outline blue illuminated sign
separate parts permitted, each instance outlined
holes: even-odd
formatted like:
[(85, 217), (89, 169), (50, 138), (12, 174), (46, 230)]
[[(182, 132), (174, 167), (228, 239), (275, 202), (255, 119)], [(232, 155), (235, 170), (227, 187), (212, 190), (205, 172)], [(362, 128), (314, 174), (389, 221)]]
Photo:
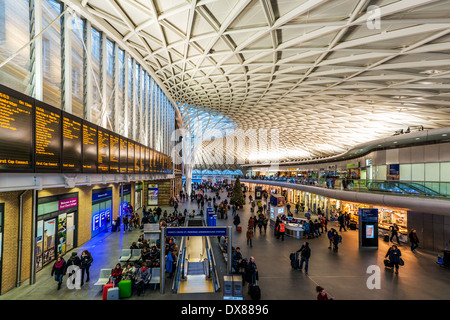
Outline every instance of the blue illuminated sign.
[(227, 236), (227, 227), (171, 227), (166, 229), (166, 236), (170, 237), (191, 236)]

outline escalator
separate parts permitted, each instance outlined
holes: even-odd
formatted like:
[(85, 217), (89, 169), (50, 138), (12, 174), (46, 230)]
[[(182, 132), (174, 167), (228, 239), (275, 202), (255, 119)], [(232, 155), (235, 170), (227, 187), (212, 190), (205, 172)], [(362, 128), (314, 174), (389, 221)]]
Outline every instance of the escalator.
[(433, 190), (417, 183), (402, 182), (394, 181), (377, 181), (373, 182), (367, 182), (367, 189), (370, 191), (387, 192), (418, 196), (427, 196), (444, 197), (444, 196)]
[[(184, 236), (181, 241), (180, 251), (178, 256), (175, 276), (172, 288), (173, 293), (213, 293), (219, 290), (220, 286), (214, 256), (209, 237), (201, 236)], [(197, 219), (190, 217), (186, 222), (186, 226), (192, 227), (205, 226), (204, 218)]]

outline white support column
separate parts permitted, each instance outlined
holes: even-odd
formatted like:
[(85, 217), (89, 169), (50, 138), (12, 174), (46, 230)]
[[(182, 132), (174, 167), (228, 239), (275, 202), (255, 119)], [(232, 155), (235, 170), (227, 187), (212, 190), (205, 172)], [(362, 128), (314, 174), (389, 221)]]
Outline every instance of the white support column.
[(133, 58), (132, 63), (132, 73), (131, 71), (132, 79), (132, 86), (131, 84), (132, 90), (132, 96), (131, 117), (131, 124), (132, 128), (131, 137), (135, 142), (136, 140), (137, 131), (136, 118), (137, 120), (136, 113), (136, 102), (137, 92), (136, 94), (137, 88), (137, 80), (135, 72), (136, 68), (136, 62)]
[[(31, 52), (32, 60), (31, 71), (31, 93), (32, 97), (38, 100), (43, 100), (43, 55), (42, 34), (31, 44)], [(30, 40), (34, 39), (42, 30), (42, 0), (30, 0), (30, 25), (31, 29), (30, 36)]]
[(119, 101), (119, 83), (121, 74), (120, 71), (121, 71), (119, 65), (119, 46), (115, 43), (114, 50), (114, 110), (113, 115), (114, 113), (113, 125), (114, 123), (113, 131), (117, 133), (120, 133), (119, 127), (120, 128), (119, 124), (121, 109), (121, 105)]
[(129, 108), (128, 104), (129, 88), (129, 68), (128, 59), (129, 55), (125, 51), (124, 64), (124, 93), (123, 91), (124, 97), (124, 111), (123, 109), (124, 117), (124, 135), (125, 137), (129, 137), (130, 128), (129, 127)]
[(100, 73), (101, 75), (100, 80), (101, 102), (101, 115), (100, 124), (102, 128), (107, 128), (107, 114), (108, 106), (107, 87), (107, 39), (106, 34), (102, 32), (101, 35), (101, 48), (100, 53), (101, 51), (100, 62)]
[(92, 75), (92, 59), (91, 61), (92, 53), (92, 45), (91, 47), (92, 39), (92, 33), (91, 24), (87, 19), (85, 22), (84, 38), (85, 46), (86, 46), (85, 55), (83, 58), (84, 70), (84, 105), (83, 116), (86, 121), (91, 121), (92, 111), (93, 96)]
[[(72, 15), (68, 10), (63, 17), (63, 32), (62, 36), (63, 42), (63, 58), (62, 56), (63, 64), (63, 80), (64, 86), (63, 90), (64, 94), (63, 99), (64, 103), (61, 108), (68, 113), (72, 113), (72, 50), (72, 40), (71, 42), (72, 34)], [(68, 5), (64, 5), (64, 9), (66, 9)]]

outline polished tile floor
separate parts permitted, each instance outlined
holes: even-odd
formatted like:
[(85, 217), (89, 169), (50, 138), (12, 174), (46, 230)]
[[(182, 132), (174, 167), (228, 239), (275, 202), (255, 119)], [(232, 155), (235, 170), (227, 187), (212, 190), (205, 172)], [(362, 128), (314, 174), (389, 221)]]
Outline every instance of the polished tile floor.
[[(299, 249), (304, 240), (285, 237), (285, 241), (277, 240), (273, 235), (273, 229), (267, 229), (267, 234), (256, 231), (252, 248), (247, 246), (245, 233), (247, 220), (251, 216), (249, 202), (239, 212), (244, 231), (238, 233), (233, 227), (232, 242), (233, 246), (239, 246), (244, 257), (254, 256), (259, 270), (259, 282), (262, 292), (262, 300), (315, 300), (317, 295), (315, 289), (317, 285), (324, 287), (331, 296), (338, 300), (450, 300), (450, 270), (436, 264), (436, 253), (418, 249), (416, 254), (412, 253), (407, 245), (400, 246), (405, 264), (400, 270), (399, 275), (384, 269), (383, 261), (389, 245), (380, 238), (378, 249), (358, 249), (358, 231), (342, 232), (343, 240), (337, 253), (328, 250), (328, 240), (325, 235), (315, 239), (308, 240), (312, 251), (308, 274), (291, 268), (289, 254)], [(95, 237), (81, 247), (74, 249), (79, 253), (85, 249), (91, 250), (94, 260), (91, 270), (91, 280), (79, 290), (71, 290), (64, 286), (58, 292), (56, 283), (50, 274), (52, 266), (48, 266), (36, 274), (36, 284), (30, 285), (28, 281), (0, 296), (0, 300), (102, 300), (101, 287), (95, 285), (101, 268), (112, 268), (117, 262), (121, 249), (129, 247), (132, 242), (138, 239), (141, 231), (135, 230), (130, 232), (110, 233), (106, 232)], [(161, 294), (158, 286), (157, 290), (147, 289), (144, 295), (139, 296), (135, 294), (126, 300), (223, 300), (223, 293), (192, 293), (174, 294), (171, 289), (172, 283), (171, 279), (166, 279), (165, 293)], [(226, 264), (218, 249), (218, 239), (211, 238), (216, 257), (218, 273), (223, 287), (223, 277), (226, 273)], [(184, 202), (180, 204), (180, 208), (196, 209), (197, 203)], [(231, 213), (227, 220), (217, 220), (217, 226), (232, 225)], [(246, 288), (244, 288), (244, 299), (249, 300)], [(371, 284), (378, 284), (375, 289)]]

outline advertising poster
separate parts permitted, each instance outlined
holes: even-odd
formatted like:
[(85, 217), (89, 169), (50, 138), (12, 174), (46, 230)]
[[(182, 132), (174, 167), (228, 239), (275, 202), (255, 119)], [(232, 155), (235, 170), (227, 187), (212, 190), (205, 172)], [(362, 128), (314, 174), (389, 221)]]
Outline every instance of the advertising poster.
[(366, 225), (366, 238), (369, 239), (373, 239), (374, 237), (374, 225)]
[(149, 184), (148, 187), (148, 196), (147, 205), (152, 206), (157, 206), (158, 204), (158, 185), (156, 184)]
[(56, 219), (52, 219), (44, 222), (44, 226), (43, 243), (44, 241), (43, 250), (43, 263), (44, 265), (51, 261), (55, 259), (55, 239)]
[(57, 251), (58, 255), (61, 254), (65, 254), (66, 250), (66, 242), (67, 234), (66, 230), (67, 224), (67, 218), (66, 214), (60, 214), (58, 218), (58, 247)]

